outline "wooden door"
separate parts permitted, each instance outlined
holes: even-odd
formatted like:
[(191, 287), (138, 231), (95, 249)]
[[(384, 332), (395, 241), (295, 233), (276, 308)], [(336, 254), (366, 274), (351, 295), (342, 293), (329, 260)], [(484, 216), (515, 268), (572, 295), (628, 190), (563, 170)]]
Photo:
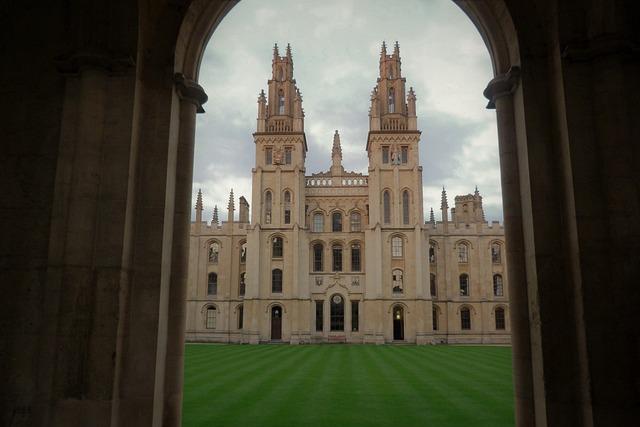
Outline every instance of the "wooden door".
[(273, 306), (271, 312), (271, 340), (281, 340), (282, 336), (282, 308), (278, 306)]
[(404, 315), (402, 307), (395, 307), (393, 311), (393, 340), (404, 340)]

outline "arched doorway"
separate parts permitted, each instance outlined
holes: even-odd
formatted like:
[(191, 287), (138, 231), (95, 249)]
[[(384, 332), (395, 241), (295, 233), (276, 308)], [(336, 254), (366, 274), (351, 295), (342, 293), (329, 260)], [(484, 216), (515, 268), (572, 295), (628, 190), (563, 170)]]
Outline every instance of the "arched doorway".
[(283, 309), (278, 305), (274, 305), (271, 309), (271, 341), (278, 341), (282, 339), (282, 315)]
[(404, 310), (402, 306), (396, 305), (393, 309), (393, 341), (404, 341)]

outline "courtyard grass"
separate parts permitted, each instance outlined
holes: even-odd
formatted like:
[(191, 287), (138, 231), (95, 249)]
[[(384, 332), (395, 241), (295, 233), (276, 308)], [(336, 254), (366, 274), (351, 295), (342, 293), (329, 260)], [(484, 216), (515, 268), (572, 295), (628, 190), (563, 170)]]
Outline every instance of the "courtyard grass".
[(511, 351), (510, 347), (476, 346), (455, 346), (281, 345), (240, 345), (186, 344), (183, 413), (183, 427), (212, 427), (325, 426), (330, 427), (363, 426), (504, 427), (514, 426)]

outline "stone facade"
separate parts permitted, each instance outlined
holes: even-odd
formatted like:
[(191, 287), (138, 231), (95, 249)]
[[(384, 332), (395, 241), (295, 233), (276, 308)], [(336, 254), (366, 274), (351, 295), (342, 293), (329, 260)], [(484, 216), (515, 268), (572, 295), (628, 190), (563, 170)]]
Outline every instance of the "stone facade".
[(510, 343), (504, 229), (497, 223), (485, 222), (480, 192), (455, 197), (455, 206), (449, 211), (446, 191), (442, 193), (441, 221), (436, 222), (432, 212), (428, 222), (423, 221), (422, 174), (418, 146), (420, 141), (413, 88), (406, 91), (402, 74), (399, 47), (396, 43), (391, 54), (382, 46), (379, 78), (370, 98), (370, 130), (366, 146), (369, 162), (368, 175), (344, 171), (339, 131), (333, 137), (331, 170), (306, 176), (305, 161), (307, 151), (301, 95), (293, 76), (293, 61), (289, 45), (283, 57), (275, 46), (268, 92), (259, 94), (252, 197), (254, 204), (250, 221), (248, 202), (241, 196), (238, 222), (234, 220), (235, 200), (231, 192), (226, 222), (219, 223), (217, 206), (211, 223), (202, 221), (202, 194), (198, 194), (195, 223), (191, 223), (186, 340), (255, 343), (273, 341), (296, 343), (325, 342), (380, 343), (392, 342), (427, 343)]

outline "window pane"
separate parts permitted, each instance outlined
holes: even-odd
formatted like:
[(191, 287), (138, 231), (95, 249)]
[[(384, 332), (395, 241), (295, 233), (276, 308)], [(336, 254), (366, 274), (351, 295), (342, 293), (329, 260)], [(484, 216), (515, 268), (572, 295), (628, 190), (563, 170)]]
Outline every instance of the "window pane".
[(215, 273), (209, 273), (208, 276), (208, 281), (207, 294), (210, 295), (216, 295), (217, 293), (217, 274)]
[(265, 164), (267, 165), (271, 165), (273, 161), (273, 152), (272, 148), (267, 148), (265, 151)]
[(468, 246), (465, 244), (459, 244), (458, 247), (458, 262), (460, 263), (464, 263), (468, 262)]
[(498, 307), (495, 311), (495, 326), (496, 330), (504, 330), (505, 328), (505, 314), (504, 309)]
[(382, 163), (384, 164), (388, 164), (389, 162), (389, 147), (387, 146), (383, 147), (382, 148)]
[(358, 244), (353, 244), (351, 247), (351, 271), (357, 272), (361, 271), (361, 260), (360, 245)]
[(357, 232), (361, 231), (361, 215), (356, 212), (351, 213), (350, 222), (351, 231), (353, 232)]
[(272, 269), (272, 292), (275, 293), (281, 293), (282, 291), (282, 270), (278, 269), (274, 269), (273, 271)]
[(460, 295), (463, 296), (469, 296), (469, 279), (468, 275), (464, 274), (463, 274), (459, 276), (460, 291)]
[(495, 274), (493, 278), (494, 296), (503, 296), (503, 284), (502, 277), (503, 276)]
[(408, 147), (406, 146), (402, 146), (401, 149), (401, 163), (404, 164), (408, 163)]
[(402, 196), (403, 210), (403, 224), (407, 225), (409, 222), (410, 213), (409, 210), (409, 193), (408, 191), (404, 191)]
[(267, 191), (265, 194), (265, 207), (264, 205), (265, 213), (265, 223), (267, 224), (271, 224), (272, 199), (271, 191)]
[(471, 328), (470, 313), (469, 309), (462, 309), (460, 313), (461, 315), (461, 329), (465, 330), (469, 330)]
[(386, 190), (383, 194), (383, 220), (385, 224), (389, 224), (390, 222), (390, 217), (391, 213), (390, 206), (390, 193)]
[(437, 294), (436, 275), (432, 273), (430, 275), (430, 293), (432, 297), (435, 297)]
[(247, 245), (247, 243), (245, 242), (241, 244), (240, 251), (240, 263), (246, 263)]
[(392, 240), (392, 257), (397, 258), (401, 258), (403, 255), (403, 243), (402, 238), (398, 237), (393, 237)]
[(272, 257), (275, 258), (281, 258), (283, 255), (283, 239), (280, 237), (275, 237), (274, 239), (273, 237), (272, 250)]
[(323, 271), (323, 248), (322, 244), (315, 244), (313, 247), (313, 271), (320, 272), (318, 271)]
[(432, 320), (433, 330), (438, 330), (438, 316), (437, 309), (433, 308), (432, 313)]
[(211, 307), (207, 309), (206, 314), (206, 328), (209, 329), (215, 329), (216, 325), (216, 309), (212, 307)]
[(243, 307), (241, 304), (238, 308), (238, 329), (243, 329)]
[(245, 281), (246, 273), (244, 272), (243, 271), (240, 275), (239, 294), (240, 296), (244, 296), (245, 295), (246, 287)]
[(436, 261), (436, 255), (435, 246), (432, 244), (430, 244), (429, 249), (429, 262), (431, 263), (435, 263)]
[(342, 230), (342, 217), (341, 213), (335, 211), (332, 215), (332, 231), (335, 232), (341, 232)]
[(493, 244), (491, 248), (492, 263), (497, 263), (497, 264), (501, 263), (501, 248), (499, 244)]
[(333, 246), (332, 250), (333, 260), (333, 271), (342, 271), (342, 246), (336, 245), (337, 246)]
[(217, 264), (219, 260), (219, 255), (220, 247), (218, 243), (214, 242), (209, 245), (208, 257), (208, 261), (212, 263)]
[(285, 148), (285, 164), (291, 164), (292, 162), (292, 149), (290, 148)]
[(317, 213), (315, 213), (313, 219), (313, 232), (322, 232), (323, 230), (324, 217), (323, 214)]

